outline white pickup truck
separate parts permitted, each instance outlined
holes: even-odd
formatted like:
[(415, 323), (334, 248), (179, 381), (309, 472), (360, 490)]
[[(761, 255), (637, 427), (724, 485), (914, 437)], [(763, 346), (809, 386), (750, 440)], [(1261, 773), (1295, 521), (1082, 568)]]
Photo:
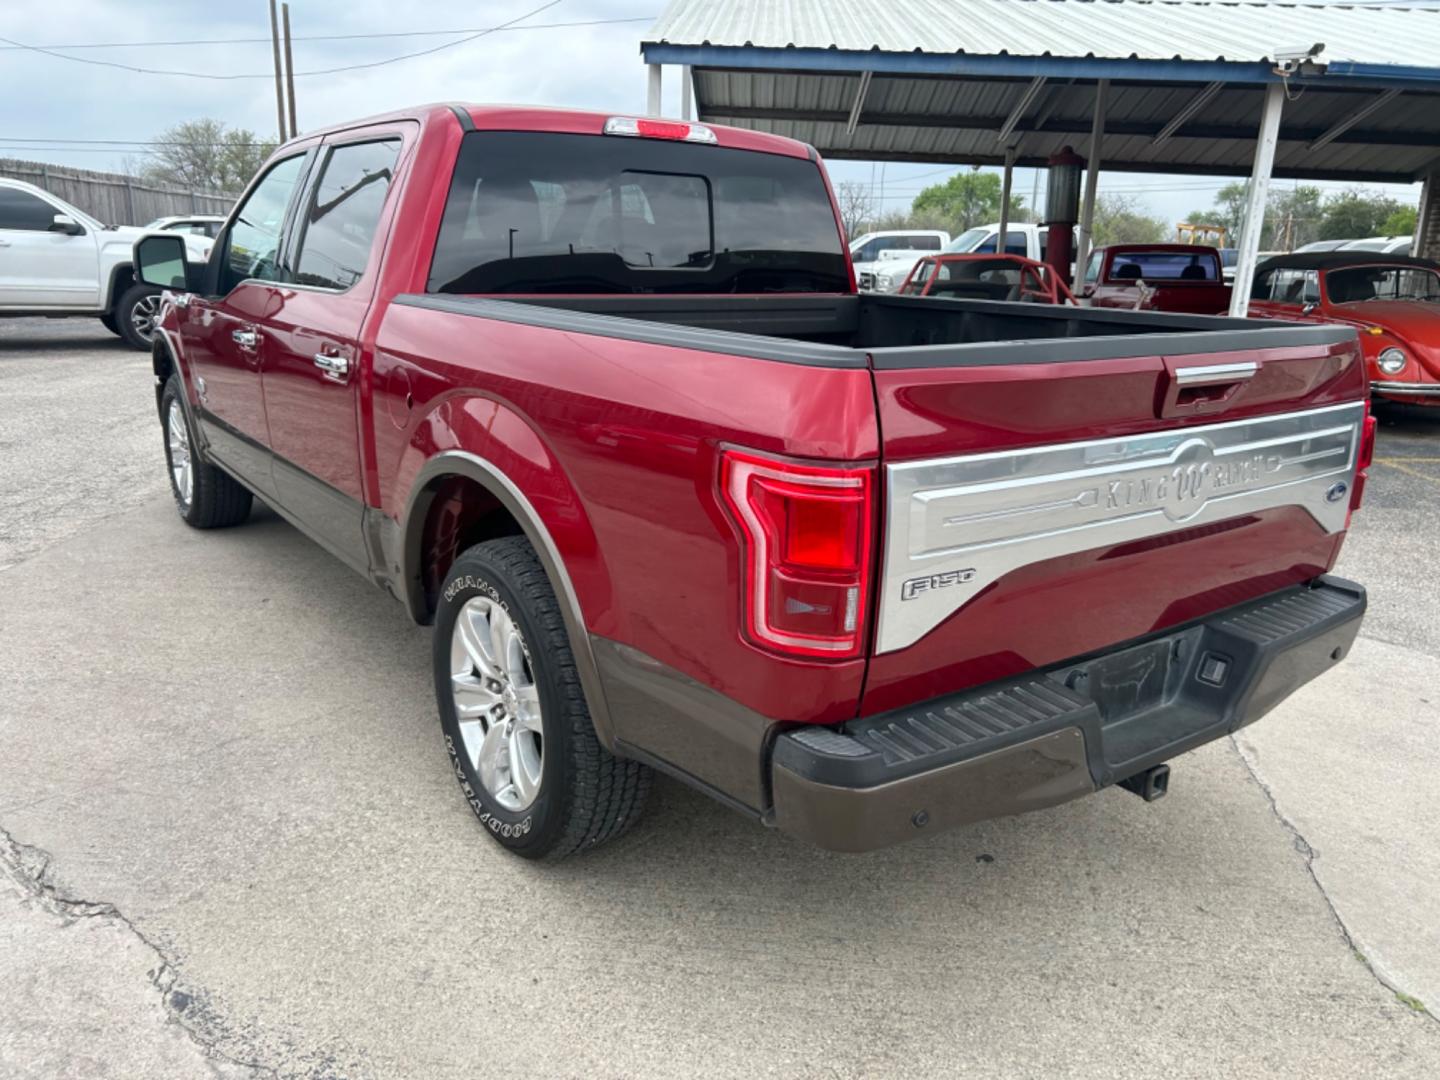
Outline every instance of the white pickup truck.
[[(149, 351), (161, 290), (136, 281), (131, 263), (135, 240), (152, 230), (133, 226), (107, 226), (41, 188), (20, 181), (0, 178), (0, 316), (95, 317), (134, 348)], [(213, 242), (209, 237), (186, 234), (187, 259), (199, 263), (207, 262)]]
[[(1015, 222), (1007, 225), (1007, 238), (1003, 253), (1042, 261), (1046, 259), (1049, 225)], [(926, 252), (917, 251), (912, 253), (892, 252), (876, 270), (870, 288), (877, 292), (898, 292), (917, 262), (925, 256)], [(996, 254), (1000, 225), (996, 223), (971, 228), (958, 236), (943, 248), (946, 253), (959, 254)]]

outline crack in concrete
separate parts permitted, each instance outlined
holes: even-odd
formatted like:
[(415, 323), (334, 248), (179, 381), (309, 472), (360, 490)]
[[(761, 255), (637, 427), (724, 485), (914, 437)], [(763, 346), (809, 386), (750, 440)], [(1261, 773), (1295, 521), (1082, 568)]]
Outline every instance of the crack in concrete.
[(1367, 954), (1360, 949), (1350, 929), (1315, 870), (1314, 864), (1317, 854), (1295, 824), (1280, 810), (1276, 796), (1271, 788), (1259, 774), (1255, 763), (1234, 734), (1228, 736), (1228, 740), (1252, 780), (1263, 793), (1272, 815), (1291, 836), (1294, 848), (1300, 854), (1305, 870), (1324, 902), (1345, 944), (1375, 980), (1411, 1011), (1419, 1014), (1434, 1022), (1440, 1023), (1440, 1018), (1386, 975)]
[[(69, 922), (82, 919), (100, 919), (113, 921), (136, 938), (155, 956), (158, 964), (149, 971), (149, 981), (160, 994), (165, 1013), (199, 1049), (217, 1076), (234, 1077), (236, 1068), (253, 1077), (278, 1078), (277, 1070), (260, 1062), (244, 1060), (222, 1050), (218, 1046), (222, 1033), (205, 1029), (210, 1026), (196, 1017), (197, 994), (177, 988), (178, 971), (172, 959), (110, 902), (87, 900), (66, 895), (57, 888), (49, 876), (53, 860), (51, 854), (36, 846), (22, 843), (0, 826), (0, 867), (42, 909)], [(232, 1068), (223, 1074), (212, 1067), (216, 1061)]]

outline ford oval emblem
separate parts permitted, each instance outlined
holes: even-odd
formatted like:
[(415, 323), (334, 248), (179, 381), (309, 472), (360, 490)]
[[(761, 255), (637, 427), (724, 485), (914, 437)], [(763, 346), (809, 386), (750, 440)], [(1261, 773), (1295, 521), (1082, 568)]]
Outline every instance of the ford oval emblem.
[(1342, 481), (1334, 484), (1327, 490), (1326, 495), (1327, 501), (1333, 503), (1340, 501), (1348, 491), (1348, 484)]

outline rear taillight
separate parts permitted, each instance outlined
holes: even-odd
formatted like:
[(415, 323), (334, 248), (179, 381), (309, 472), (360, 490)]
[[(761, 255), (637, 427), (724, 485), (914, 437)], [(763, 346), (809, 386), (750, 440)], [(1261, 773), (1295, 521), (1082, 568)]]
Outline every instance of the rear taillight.
[(873, 468), (812, 466), (781, 461), (728, 449), (722, 457), (721, 490), (742, 536), (743, 617), (747, 636), (758, 645), (794, 655), (847, 659), (861, 653), (868, 600), (874, 482)]
[[(1367, 471), (1373, 461), (1376, 439), (1377, 420), (1371, 411), (1371, 404), (1367, 399), (1357, 455), (1356, 469), (1352, 485), (1349, 509), (1351, 514), (1361, 506), (1365, 487), (1368, 478)], [(1349, 515), (1347, 515), (1347, 529), (1349, 522)]]
[(715, 144), (718, 140), (713, 130), (703, 125), (684, 122), (628, 117), (610, 117), (606, 122), (603, 129), (605, 134), (652, 138)]

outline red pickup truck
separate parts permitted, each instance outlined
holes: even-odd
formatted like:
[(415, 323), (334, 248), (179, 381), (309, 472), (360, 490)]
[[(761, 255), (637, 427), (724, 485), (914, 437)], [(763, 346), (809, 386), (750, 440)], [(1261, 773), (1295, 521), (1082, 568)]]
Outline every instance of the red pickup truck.
[(1096, 307), (1102, 307), (1214, 315), (1228, 312), (1232, 289), (1223, 279), (1223, 266), (1219, 250), (1211, 246), (1176, 244), (1123, 244), (1099, 248), (1091, 253), (1080, 292), (1081, 297)]
[(1362, 488), (1373, 434), (1354, 329), (953, 299), (857, 294), (826, 172), (809, 146), (746, 130), (538, 108), (433, 106), (313, 132), (280, 148), (235, 207), (205, 267), (184, 264), (179, 238), (148, 237), (135, 246), (142, 278), (169, 289), (152, 358), (169, 473), (180, 518), (200, 529), (241, 523), (255, 494), (434, 628), (434, 678), (443, 737), (465, 797), (499, 844), (526, 857), (561, 856), (613, 838), (636, 818), (656, 768), (767, 824), (833, 849), (867, 850), (978, 819), (1047, 807), (1115, 783), (1157, 797), (1173, 757), (1252, 721), (1347, 652), (1366, 605), (1362, 588), (1329, 575)]

